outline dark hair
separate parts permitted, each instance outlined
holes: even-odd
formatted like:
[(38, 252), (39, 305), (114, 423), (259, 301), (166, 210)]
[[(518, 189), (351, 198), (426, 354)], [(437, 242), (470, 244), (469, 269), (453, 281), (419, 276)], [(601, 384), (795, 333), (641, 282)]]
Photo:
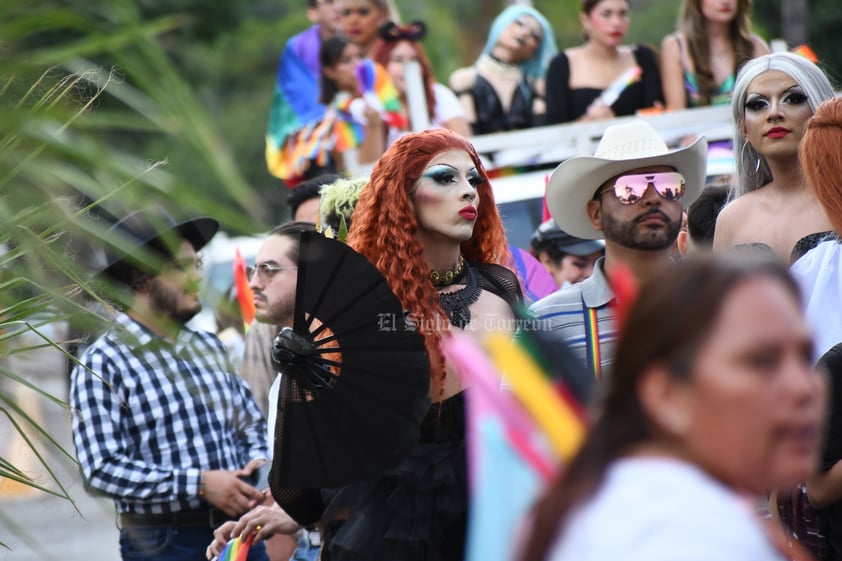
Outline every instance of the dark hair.
[(716, 258), (708, 255), (696, 256), (666, 266), (643, 287), (630, 311), (617, 345), (613, 371), (599, 408), (600, 413), (593, 423), (578, 454), (565, 468), (560, 478), (553, 483), (534, 508), (534, 524), (522, 559), (532, 561), (544, 560), (552, 543), (563, 529), (571, 509), (591, 497), (601, 485), (608, 467), (634, 447), (651, 439), (650, 422), (639, 399), (637, 385), (650, 366), (657, 363), (665, 365), (672, 376), (683, 380), (690, 376), (700, 348), (714, 329), (724, 303), (736, 287), (752, 278), (767, 277), (779, 281), (800, 305), (799, 291), (784, 265), (772, 259), (748, 259), (741, 254)]
[(435, 80), (430, 62), (420, 42), (426, 31), (426, 27), (420, 20), (406, 26), (398, 26), (393, 22), (389, 21), (382, 26), (379, 31), (382, 40), (377, 42), (374, 47), (371, 58), (385, 68), (389, 63), (392, 52), (400, 42), (406, 41), (412, 46), (420, 66), (427, 104), (428, 116), (430, 120), (434, 120), (436, 100), (434, 89)]
[(547, 256), (553, 263), (558, 264), (569, 254), (560, 249), (557, 243), (552, 240), (546, 240), (538, 241), (534, 239), (530, 241), (531, 253), (534, 257), (539, 258), (541, 253), (545, 253)]
[(702, 190), (700, 195), (689, 207), (687, 211), (687, 227), (688, 233), (693, 243), (708, 246), (712, 246), (717, 217), (727, 201), (729, 190), (728, 186), (709, 186)]
[(325, 74), (325, 69), (335, 66), (341, 57), (347, 45), (352, 44), (352, 42), (343, 36), (335, 36), (328, 39), (322, 43), (319, 54), (319, 58), (321, 67), (320, 90), (320, 97), (319, 102), (326, 105), (331, 103), (334, 98), (339, 91), (335, 81), (329, 78)]
[[(306, 232), (316, 232), (315, 225), (309, 222), (299, 221), (294, 221), (281, 224), (275, 227), (270, 231), (269, 235), (283, 236), (292, 238), (297, 241), (301, 240), (299, 234)], [(287, 256), (293, 263), (298, 263), (299, 258), (300, 244), (296, 243), (291, 249)]]
[[(604, 0), (582, 0), (581, 5), (581, 11), (586, 14), (590, 14), (594, 10), (598, 4)], [(628, 4), (628, 0), (624, 0), (627, 2)]]
[(290, 216), (294, 218), (297, 211), (301, 204), (308, 200), (320, 197), (320, 191), (323, 186), (334, 182), (343, 176), (336, 174), (325, 174), (301, 182), (292, 189), (287, 199), (287, 203), (290, 210)]

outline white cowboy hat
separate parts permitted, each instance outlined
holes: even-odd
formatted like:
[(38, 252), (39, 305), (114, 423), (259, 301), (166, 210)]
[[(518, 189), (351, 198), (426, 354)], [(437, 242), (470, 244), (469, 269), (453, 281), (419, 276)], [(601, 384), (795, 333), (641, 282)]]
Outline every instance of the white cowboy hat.
[(586, 212), (587, 201), (591, 200), (595, 192), (608, 180), (625, 172), (649, 166), (670, 166), (683, 175), (686, 183), (682, 204), (685, 209), (698, 197), (705, 185), (707, 142), (704, 137), (697, 138), (691, 146), (671, 151), (653, 127), (644, 121), (634, 121), (630, 123), (607, 127), (593, 156), (580, 156), (571, 158), (558, 165), (551, 175), (547, 190), (547, 204), (551, 215), (561, 229), (577, 237), (587, 239), (602, 239), (603, 233), (593, 228)]

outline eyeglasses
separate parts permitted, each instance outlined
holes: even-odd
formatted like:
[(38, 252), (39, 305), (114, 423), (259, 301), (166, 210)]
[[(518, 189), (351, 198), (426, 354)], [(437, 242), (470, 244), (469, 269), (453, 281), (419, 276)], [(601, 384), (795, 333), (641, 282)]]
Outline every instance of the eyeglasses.
[[(619, 202), (625, 205), (632, 205), (639, 201), (644, 195), (647, 189), (652, 186), (659, 196), (668, 201), (680, 200), (683, 196), (685, 191), (685, 179), (679, 172), (659, 172), (657, 173), (647, 173), (624, 175), (617, 178), (613, 186), (613, 191)], [(612, 187), (608, 187), (597, 192), (595, 198), (598, 198)]]
[(294, 270), (298, 268), (297, 266), (282, 266), (268, 263), (268, 261), (254, 266), (247, 267), (246, 272), (247, 279), (251, 281), (256, 273), (258, 274), (260, 279), (264, 282), (269, 282), (278, 272), (286, 270)]

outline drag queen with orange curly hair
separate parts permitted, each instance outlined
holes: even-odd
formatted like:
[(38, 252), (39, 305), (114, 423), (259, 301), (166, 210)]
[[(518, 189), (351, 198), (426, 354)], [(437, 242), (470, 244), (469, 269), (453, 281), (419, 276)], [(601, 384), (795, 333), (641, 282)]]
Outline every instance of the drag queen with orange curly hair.
[(474, 148), (462, 136), (443, 128), (405, 135), (394, 143), (375, 165), (369, 182), (361, 191), (347, 243), (368, 258), (384, 276), (409, 315), (410, 322), (424, 335), (431, 363), (430, 395), (433, 404), (422, 425), (420, 440), (407, 460), (373, 480), (351, 484), (332, 493), (323, 518), (326, 523), (325, 552), (331, 561), (379, 559), (422, 560), (463, 560), (467, 519), (467, 481), (463, 395), (460, 380), (446, 364), (439, 349), (440, 341), (456, 328), (479, 334), (490, 331), (515, 330), (515, 310), (522, 299), (516, 275), (500, 265), (509, 258), (503, 227), (485, 171)]

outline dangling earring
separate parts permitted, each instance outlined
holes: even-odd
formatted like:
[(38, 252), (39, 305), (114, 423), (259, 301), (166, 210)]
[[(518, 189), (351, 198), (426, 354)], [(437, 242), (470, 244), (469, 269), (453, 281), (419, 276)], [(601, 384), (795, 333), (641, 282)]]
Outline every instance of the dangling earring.
[[(746, 174), (749, 176), (753, 177), (757, 175), (759, 171), (760, 165), (760, 155), (758, 154), (756, 158), (756, 162), (755, 167), (753, 172)], [(745, 163), (746, 159), (745, 158), (745, 153), (746, 147), (750, 146), (750, 143), (746, 142), (742, 147), (740, 156), (741, 162)]]

